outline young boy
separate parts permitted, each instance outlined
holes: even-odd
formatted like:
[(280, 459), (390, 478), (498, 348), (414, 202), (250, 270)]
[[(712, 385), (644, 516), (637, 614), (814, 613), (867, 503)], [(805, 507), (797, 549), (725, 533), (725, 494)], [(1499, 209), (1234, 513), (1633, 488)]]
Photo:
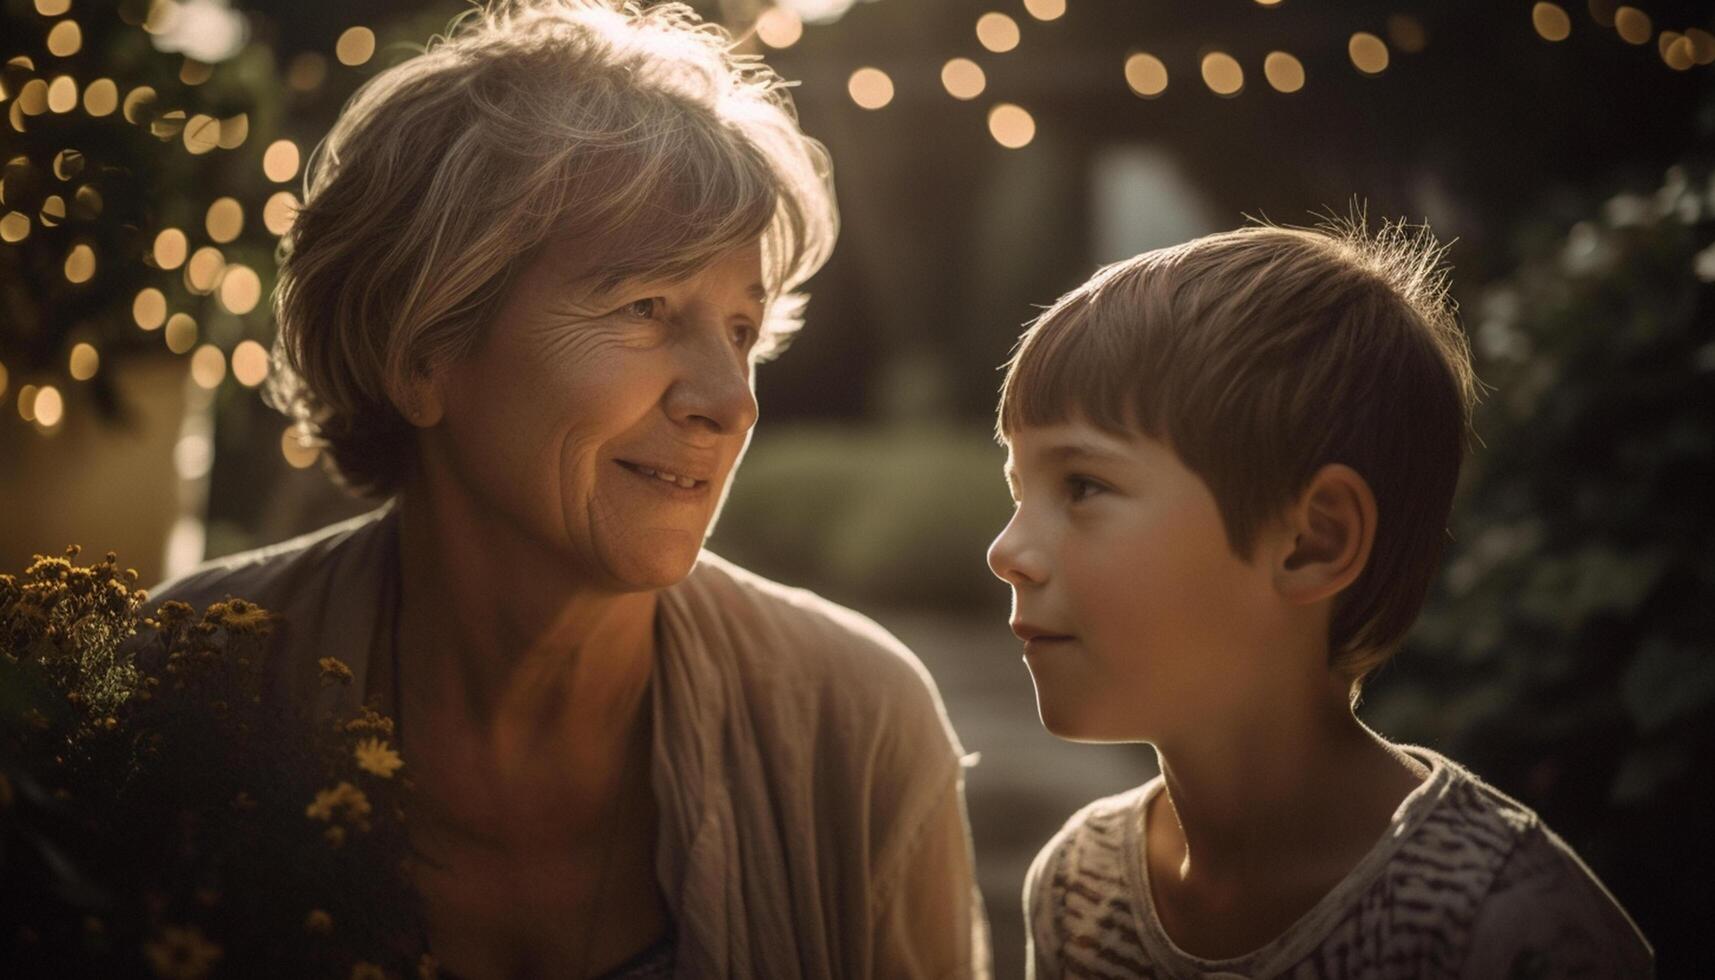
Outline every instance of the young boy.
[(1359, 221), (1313, 230), (1249, 226), (1111, 265), (1054, 305), (1025, 334), (1005, 376), (998, 425), (1017, 511), (988, 553), (991, 569), (1013, 587), (1013, 615), (1046, 729), (1074, 742), (1148, 741), (1157, 748), (1162, 775), (1137, 789), (1087, 805), (1039, 853), (1024, 884), (1032, 975), (1043, 977), (1648, 977), (1654, 954), (1633, 923), (1576, 855), (1531, 812), (1434, 751), (1387, 743), (1353, 715), (1361, 682), (1392, 653), (1418, 612), (1434, 575), (1467, 436), (1475, 385), (1466, 341), (1448, 303), (1440, 252), (1427, 231), (1392, 225), (1369, 237)]

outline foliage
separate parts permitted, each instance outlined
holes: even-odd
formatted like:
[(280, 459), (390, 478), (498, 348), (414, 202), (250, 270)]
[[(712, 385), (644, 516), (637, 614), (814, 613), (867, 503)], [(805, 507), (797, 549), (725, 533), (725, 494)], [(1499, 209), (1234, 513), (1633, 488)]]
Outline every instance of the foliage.
[[(186, 604), (168, 601), (137, 629), (146, 596), (111, 555), (89, 567), (75, 565), (76, 548), (62, 558), (39, 558), (19, 577), (0, 575), (0, 878), (0, 955), (11, 976), (258, 976), (347, 976), (384, 965), (394, 974), (415, 973), (420, 940), (403, 823), (408, 784), (389, 744), (393, 722), (371, 710), (332, 722), (276, 708), (266, 691), (265, 652), (274, 617), (239, 598), (213, 604), (200, 617)], [(350, 670), (330, 657), (322, 663), (325, 684), (350, 683)]]
[(1004, 456), (987, 433), (976, 428), (804, 426), (762, 433), (741, 468), (710, 548), (769, 577), (822, 590), (846, 601), (961, 607), (1004, 601), (1006, 590), (990, 575), (983, 560), (988, 544), (1007, 521), (1011, 509), (1001, 472)]
[(1494, 386), (1477, 425), (1483, 440), (1454, 528), (1456, 541), (1440, 590), (1404, 657), (1379, 681), (1375, 712), (1399, 733), (1440, 745), (1501, 786), (1514, 787), (1584, 854), (1661, 949), (1696, 948), (1692, 911), (1673, 898), (1701, 888), (1711, 844), (1678, 825), (1699, 806), (1715, 768), (1715, 659), (1708, 642), (1715, 630), (1715, 510), (1709, 503), (1715, 476), (1715, 183), (1675, 168), (1654, 196), (1620, 195), (1558, 234), (1532, 228), (1518, 272), (1489, 289), (1470, 319), (1485, 378)]

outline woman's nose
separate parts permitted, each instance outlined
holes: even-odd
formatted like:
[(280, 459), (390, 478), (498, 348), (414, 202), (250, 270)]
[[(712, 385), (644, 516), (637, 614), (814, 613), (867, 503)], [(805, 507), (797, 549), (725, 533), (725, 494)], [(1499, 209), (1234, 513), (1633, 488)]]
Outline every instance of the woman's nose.
[(729, 343), (698, 342), (684, 345), (681, 377), (668, 392), (667, 409), (671, 418), (682, 424), (700, 426), (722, 434), (743, 434), (751, 429), (758, 417), (758, 405), (752, 385), (752, 369), (748, 355)]
[(993, 574), (1016, 588), (1028, 585), (1039, 585), (1046, 579), (1047, 571), (1040, 551), (1029, 544), (1026, 526), (1021, 520), (1022, 510), (1018, 510), (989, 547), (986, 559)]

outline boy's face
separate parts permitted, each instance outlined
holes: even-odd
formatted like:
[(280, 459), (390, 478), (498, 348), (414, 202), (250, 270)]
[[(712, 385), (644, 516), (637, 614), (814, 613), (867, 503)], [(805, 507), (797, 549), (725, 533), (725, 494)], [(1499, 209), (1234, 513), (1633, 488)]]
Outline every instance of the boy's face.
[(1248, 563), (1233, 555), (1213, 493), (1167, 446), (1146, 436), (1117, 437), (1087, 424), (1076, 422), (1015, 432), (1008, 443), (1007, 479), (1017, 506), (1013, 517), (988, 550), (990, 568), (1013, 587), (1013, 628), (1026, 642), (1024, 658), (1034, 680), (1043, 725), (1064, 738), (1092, 741), (1157, 740), (1240, 706), (1266, 682), (1269, 636), (1279, 636), (1278, 603), (1267, 562)]

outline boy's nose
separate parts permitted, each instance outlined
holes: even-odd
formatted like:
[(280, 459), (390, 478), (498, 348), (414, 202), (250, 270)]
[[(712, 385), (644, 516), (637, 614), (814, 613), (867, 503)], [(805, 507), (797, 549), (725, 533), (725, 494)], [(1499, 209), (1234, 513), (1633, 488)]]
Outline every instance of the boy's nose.
[(1039, 585), (1046, 579), (1046, 567), (1038, 550), (1028, 545), (1016, 511), (1013, 518), (991, 544), (987, 552), (987, 562), (993, 574), (1016, 588), (1034, 584)]

